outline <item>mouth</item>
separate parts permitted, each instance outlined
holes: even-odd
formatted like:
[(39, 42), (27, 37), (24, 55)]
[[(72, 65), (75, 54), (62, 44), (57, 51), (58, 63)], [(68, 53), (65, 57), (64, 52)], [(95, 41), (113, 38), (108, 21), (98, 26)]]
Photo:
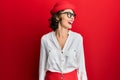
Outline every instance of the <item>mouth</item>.
[(72, 25), (73, 23), (73, 21), (68, 21), (68, 24)]

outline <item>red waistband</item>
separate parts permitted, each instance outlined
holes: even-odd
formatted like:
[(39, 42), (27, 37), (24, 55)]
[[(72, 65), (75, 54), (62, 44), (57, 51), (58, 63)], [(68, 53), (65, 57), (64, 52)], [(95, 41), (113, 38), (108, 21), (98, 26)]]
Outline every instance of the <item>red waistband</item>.
[(55, 72), (47, 71), (46, 74), (45, 80), (78, 80), (77, 75), (77, 70), (76, 69), (72, 71), (67, 73), (63, 73)]
[(76, 69), (70, 72), (66, 73), (54, 72), (48, 70), (46, 73), (57, 74), (65, 74), (63, 75), (68, 74), (76, 73), (77, 71), (77, 69)]

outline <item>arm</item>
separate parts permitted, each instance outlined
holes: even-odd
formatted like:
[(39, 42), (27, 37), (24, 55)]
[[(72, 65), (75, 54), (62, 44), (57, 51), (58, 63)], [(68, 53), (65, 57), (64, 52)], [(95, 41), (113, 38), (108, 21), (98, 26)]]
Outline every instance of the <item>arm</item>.
[(40, 54), (39, 69), (39, 80), (44, 80), (45, 76), (45, 68), (46, 60), (46, 56), (45, 45), (43, 37), (42, 36), (41, 41)]
[(79, 62), (80, 60), (79, 64), (78, 75), (79, 76), (81, 80), (87, 80), (87, 77), (85, 65), (84, 52), (83, 42), (83, 38), (81, 36), (81, 41), (79, 45), (79, 55), (80, 53)]

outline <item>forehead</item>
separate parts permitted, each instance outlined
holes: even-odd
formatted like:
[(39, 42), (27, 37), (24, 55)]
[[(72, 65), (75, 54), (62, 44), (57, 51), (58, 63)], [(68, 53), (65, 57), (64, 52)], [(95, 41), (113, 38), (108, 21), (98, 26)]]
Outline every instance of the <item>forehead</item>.
[(74, 13), (72, 9), (66, 9), (62, 12), (69, 12)]

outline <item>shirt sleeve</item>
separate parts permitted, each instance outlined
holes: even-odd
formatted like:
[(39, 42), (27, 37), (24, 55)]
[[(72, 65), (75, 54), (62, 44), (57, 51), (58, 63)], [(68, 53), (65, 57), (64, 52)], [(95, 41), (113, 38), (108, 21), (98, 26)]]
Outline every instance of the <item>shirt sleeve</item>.
[(39, 69), (39, 80), (44, 80), (46, 71), (45, 69), (46, 59), (46, 53), (45, 46), (45, 42), (42, 36), (41, 41), (40, 54)]
[(78, 79), (81, 80), (88, 80), (87, 77), (85, 65), (84, 51), (83, 42), (83, 38), (81, 36), (81, 40), (79, 41), (81, 41), (79, 45), (79, 55), (80, 53), (79, 60), (80, 61), (79, 64), (78, 75)]

